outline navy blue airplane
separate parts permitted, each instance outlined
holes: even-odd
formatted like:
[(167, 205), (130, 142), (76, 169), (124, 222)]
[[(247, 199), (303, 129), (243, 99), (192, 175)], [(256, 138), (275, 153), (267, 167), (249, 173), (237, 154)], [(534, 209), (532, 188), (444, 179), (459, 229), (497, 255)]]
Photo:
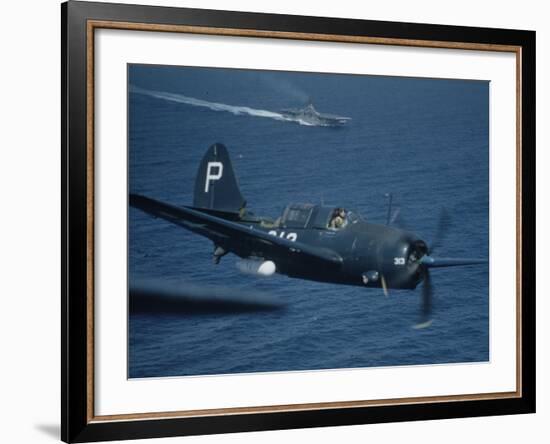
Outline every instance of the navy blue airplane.
[[(213, 263), (218, 264), (223, 256), (231, 252), (240, 257), (238, 267), (243, 272), (263, 276), (279, 273), (295, 278), (340, 284), (382, 288), (386, 296), (389, 289), (414, 289), (423, 281), (423, 305), (426, 315), (431, 309), (432, 288), (430, 269), (487, 263), (487, 259), (467, 258), (435, 258), (427, 243), (411, 232), (390, 225), (391, 201), (386, 224), (367, 223), (356, 211), (309, 203), (293, 203), (288, 205), (277, 219), (256, 216), (246, 209), (246, 202), (241, 194), (227, 149), (223, 144), (216, 143), (210, 147), (202, 159), (196, 176), (193, 206), (176, 206), (137, 194), (130, 194), (129, 204), (155, 217), (159, 217), (210, 239), (213, 243)], [(442, 238), (447, 224), (447, 216), (442, 212), (436, 238)]]

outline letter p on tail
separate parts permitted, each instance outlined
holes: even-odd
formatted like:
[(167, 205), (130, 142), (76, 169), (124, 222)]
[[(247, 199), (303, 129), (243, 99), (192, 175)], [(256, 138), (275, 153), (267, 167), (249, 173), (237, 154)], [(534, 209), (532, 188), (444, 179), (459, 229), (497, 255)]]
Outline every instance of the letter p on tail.
[(224, 212), (237, 213), (246, 205), (246, 201), (242, 197), (227, 149), (223, 144), (217, 143), (209, 148), (205, 154), (200, 164), (195, 181), (194, 200), (194, 208), (207, 209)]
[[(208, 193), (209, 189), (209, 185), (211, 180), (220, 180), (223, 174), (223, 163), (219, 162), (208, 162), (207, 166), (207, 170), (205, 184), (205, 188), (204, 193)], [(213, 173), (214, 170), (217, 173)]]

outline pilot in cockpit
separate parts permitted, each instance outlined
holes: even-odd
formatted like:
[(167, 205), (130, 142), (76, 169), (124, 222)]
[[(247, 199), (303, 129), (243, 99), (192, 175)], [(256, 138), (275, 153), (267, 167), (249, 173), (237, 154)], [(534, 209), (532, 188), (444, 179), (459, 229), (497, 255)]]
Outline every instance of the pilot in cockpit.
[(329, 228), (337, 230), (343, 228), (346, 224), (346, 212), (344, 208), (338, 208), (334, 210), (333, 214), (329, 223)]

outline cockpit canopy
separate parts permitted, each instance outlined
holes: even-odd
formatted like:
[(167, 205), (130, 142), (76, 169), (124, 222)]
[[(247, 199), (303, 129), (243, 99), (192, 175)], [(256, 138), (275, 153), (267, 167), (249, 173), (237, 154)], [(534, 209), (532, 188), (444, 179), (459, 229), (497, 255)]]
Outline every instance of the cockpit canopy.
[(311, 204), (289, 204), (285, 209), (282, 215), (281, 221), (281, 225), (287, 228), (306, 228), (308, 225), (316, 207), (315, 205)]
[[(361, 219), (357, 212), (338, 207), (333, 207), (310, 204), (293, 203), (288, 205), (285, 209), (279, 221), (279, 226), (283, 228), (298, 228), (331, 229), (336, 230), (343, 229)], [(343, 210), (342, 223), (338, 226), (333, 221), (340, 211), (337, 210)]]

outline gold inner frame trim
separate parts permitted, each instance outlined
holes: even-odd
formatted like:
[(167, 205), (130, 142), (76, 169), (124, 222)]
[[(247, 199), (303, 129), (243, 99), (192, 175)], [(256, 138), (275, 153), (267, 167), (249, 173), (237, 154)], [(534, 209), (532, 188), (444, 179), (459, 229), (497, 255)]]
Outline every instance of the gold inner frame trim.
[[(518, 398), (522, 396), (522, 310), (522, 266), (521, 262), (522, 252), (522, 215), (521, 211), (522, 193), (522, 110), (521, 106), (522, 92), (522, 46), (461, 42), (456, 42), (356, 36), (258, 30), (124, 22), (116, 21), (87, 20), (87, 159), (87, 349), (87, 423), (135, 420), (152, 420), (170, 418), (180, 418), (285, 412), (397, 405), (503, 399)], [(160, 412), (135, 413), (97, 416), (94, 413), (94, 352), (94, 152), (94, 31), (99, 28), (138, 31), (169, 32), (208, 35), (283, 39), (328, 42), (403, 46), (411, 47), (452, 49), (515, 53), (516, 59), (516, 317), (516, 391), (491, 393), (367, 400), (225, 408)]]

